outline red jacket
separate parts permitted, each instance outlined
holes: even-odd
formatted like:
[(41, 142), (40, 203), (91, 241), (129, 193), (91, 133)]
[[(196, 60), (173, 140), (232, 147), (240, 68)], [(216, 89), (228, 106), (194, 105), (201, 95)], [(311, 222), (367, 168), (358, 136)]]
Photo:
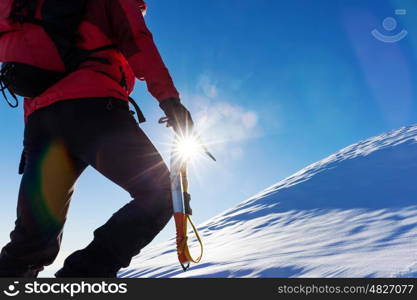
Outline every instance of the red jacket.
[[(112, 97), (127, 100), (134, 87), (135, 77), (141, 80), (146, 80), (148, 90), (157, 100), (162, 101), (169, 98), (179, 98), (179, 95), (154, 43), (152, 35), (146, 26), (140, 8), (144, 3), (140, 0), (89, 0), (87, 12), (79, 30), (81, 38), (78, 46), (84, 49), (93, 49), (111, 44), (115, 44), (118, 48), (95, 53), (94, 56), (106, 58), (112, 64), (104, 64), (93, 61), (84, 62), (78, 69), (37, 97), (30, 99), (25, 99), (24, 107), (25, 111), (25, 118), (36, 110), (61, 100), (81, 98)], [(64, 71), (64, 66), (55, 46), (42, 27), (28, 23), (20, 24), (12, 23), (8, 18), (13, 0), (0, 0), (0, 62), (22, 62), (53, 71)], [(36, 18), (41, 18), (40, 10), (44, 0), (40, 0), (38, 6)], [(126, 82), (126, 90), (120, 84), (124, 75)]]

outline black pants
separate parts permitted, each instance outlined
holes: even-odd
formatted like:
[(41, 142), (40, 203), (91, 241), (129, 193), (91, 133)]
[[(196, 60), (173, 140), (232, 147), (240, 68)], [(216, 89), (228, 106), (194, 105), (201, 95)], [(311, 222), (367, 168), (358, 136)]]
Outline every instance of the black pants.
[(138, 254), (163, 228), (168, 222), (172, 214), (170, 190), (169, 172), (160, 155), (147, 137), (139, 127), (124, 101), (115, 99), (78, 99), (62, 101), (34, 112), (27, 120), (24, 136), (24, 147), (26, 155), (26, 164), (21, 183), (17, 206), (17, 218), (14, 229), (10, 235), (11, 240), (2, 250), (0, 256), (0, 277), (35, 277), (44, 266), (52, 264), (59, 251), (63, 229), (75, 182), (86, 167), (90, 165), (112, 181), (130, 193), (133, 200), (114, 214), (104, 225), (94, 231), (94, 240), (85, 249), (75, 252), (65, 261), (64, 268), (71, 277), (113, 277), (120, 268), (129, 266), (132, 257)]

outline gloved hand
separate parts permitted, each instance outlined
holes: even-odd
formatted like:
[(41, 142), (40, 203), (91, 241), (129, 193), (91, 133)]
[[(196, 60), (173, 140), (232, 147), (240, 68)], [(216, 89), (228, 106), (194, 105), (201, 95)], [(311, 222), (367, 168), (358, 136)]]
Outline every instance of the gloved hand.
[(168, 119), (168, 126), (173, 128), (175, 132), (179, 135), (183, 135), (188, 134), (193, 132), (194, 127), (194, 123), (190, 113), (185, 106), (181, 103), (180, 99), (172, 98), (162, 101), (160, 104), (161, 109), (163, 110), (166, 115)]

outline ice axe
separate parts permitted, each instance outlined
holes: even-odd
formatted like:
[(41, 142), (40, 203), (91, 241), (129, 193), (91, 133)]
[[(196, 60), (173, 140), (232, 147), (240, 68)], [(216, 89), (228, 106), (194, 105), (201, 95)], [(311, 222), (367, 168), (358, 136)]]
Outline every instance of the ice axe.
[[(188, 191), (187, 161), (179, 158), (176, 152), (176, 144), (178, 141), (178, 135), (176, 135), (174, 144), (171, 155), (170, 164), (170, 172), (171, 188), (173, 207), (173, 213), (176, 229), (176, 239), (178, 259), (184, 271), (186, 271), (190, 266), (190, 262), (197, 263), (201, 261), (203, 254), (203, 243), (196, 227), (191, 219), (192, 211), (190, 205), (191, 197)], [(193, 258), (189, 249), (188, 242), (187, 227), (188, 223), (190, 224), (200, 245), (201, 252), (197, 258)], [(216, 161), (215, 157), (210, 153), (205, 145), (200, 142), (202, 138), (198, 137), (199, 143), (203, 150), (212, 160)], [(167, 127), (171, 127), (168, 122), (168, 118), (164, 117), (159, 120), (159, 124), (167, 124)]]

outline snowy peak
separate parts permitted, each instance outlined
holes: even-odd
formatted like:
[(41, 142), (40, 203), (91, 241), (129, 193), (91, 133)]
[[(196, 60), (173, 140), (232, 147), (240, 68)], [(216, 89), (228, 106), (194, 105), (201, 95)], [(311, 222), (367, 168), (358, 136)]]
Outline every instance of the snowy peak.
[(354, 144), (296, 173), (248, 200), (199, 226), (205, 245), (205, 255), (203, 263), (193, 266), (190, 271), (183, 273), (177, 264), (174, 239), (162, 244), (145, 249), (134, 261), (131, 267), (118, 274), (123, 277), (403, 277), (413, 277), (417, 275), (417, 125), (386, 133)]
[[(364, 140), (347, 147), (328, 157), (301, 170), (243, 203), (243, 205), (254, 202), (269, 202), (269, 200), (278, 201), (285, 198), (297, 199), (302, 198), (301, 208), (320, 209), (328, 207), (336, 208), (379, 207), (396, 207), (408, 205), (417, 205), (417, 201), (410, 196), (410, 192), (417, 191), (417, 126), (406, 127)], [(303, 185), (303, 188), (291, 189), (291, 195), (286, 194), (294, 185)], [(308, 202), (306, 198), (311, 198)]]

